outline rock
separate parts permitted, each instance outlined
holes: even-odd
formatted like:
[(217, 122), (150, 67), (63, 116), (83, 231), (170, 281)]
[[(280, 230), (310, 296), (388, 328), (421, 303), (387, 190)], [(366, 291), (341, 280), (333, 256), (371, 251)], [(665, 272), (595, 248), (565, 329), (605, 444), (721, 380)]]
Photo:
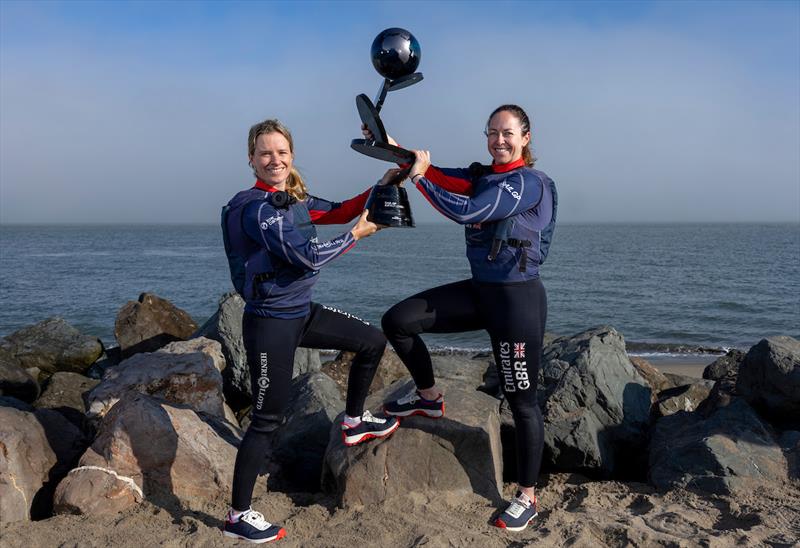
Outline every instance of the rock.
[(86, 417), (86, 409), (84, 395), (96, 386), (100, 382), (76, 373), (64, 372), (57, 372), (49, 380), (41, 396), (34, 404), (36, 408), (48, 408), (59, 412), (87, 435), (93, 437), (93, 429)]
[(737, 392), (755, 407), (769, 416), (780, 421), (785, 420), (797, 422), (800, 412), (800, 341), (788, 336), (778, 336), (764, 339), (749, 350), (741, 364), (737, 381)]
[(15, 357), (23, 368), (36, 367), (49, 374), (59, 371), (68, 371), (82, 373), (92, 365), (103, 352), (103, 346), (99, 339), (81, 333), (61, 318), (55, 317), (24, 328), (9, 335), (0, 341), (0, 347)]
[(274, 440), (273, 458), (280, 467), (280, 474), (275, 475), (291, 491), (319, 491), (324, 454), (329, 440), (329, 434), (335, 419), (345, 406), (335, 382), (324, 373), (315, 372), (302, 375), (294, 379), (291, 386), (292, 399), (286, 413), (286, 422), (276, 433)]
[(143, 352), (152, 352), (173, 341), (188, 339), (197, 329), (197, 325), (188, 313), (176, 307), (170, 302), (150, 293), (142, 293), (136, 301), (129, 301), (119, 311), (116, 318), (114, 333), (124, 358)]
[[(441, 384), (447, 395), (447, 416), (438, 420), (416, 417), (405, 418), (401, 426), (390, 438), (349, 448), (344, 446), (337, 418), (331, 428), (323, 475), (323, 486), (338, 496), (339, 504), (344, 507), (375, 504), (393, 497), (425, 497), (443, 495), (456, 498), (473, 491), (497, 504), (501, 499), (502, 460), (497, 399), (459, 383), (442, 379)], [(413, 389), (413, 380), (400, 381), (370, 398), (370, 408), (375, 407), (387, 399), (399, 397)]]
[(35, 403), (36, 408), (57, 408), (64, 407), (71, 408), (78, 411), (82, 414), (86, 413), (86, 408), (83, 397), (84, 392), (89, 391), (99, 384), (99, 381), (87, 377), (76, 373), (64, 372), (57, 372), (49, 380), (41, 396)]
[(630, 356), (630, 361), (637, 371), (645, 380), (651, 388), (653, 401), (657, 400), (657, 394), (663, 390), (674, 386), (669, 379), (648, 361), (640, 357)]
[[(242, 320), (244, 301), (237, 293), (231, 292), (223, 295), (220, 300), (218, 311), (195, 332), (193, 337), (203, 337), (217, 341), (221, 344), (226, 366), (223, 371), (224, 394), (229, 405), (237, 412), (252, 404), (252, 392), (250, 376), (242, 335)], [(295, 354), (293, 377), (322, 369), (318, 350), (312, 349), (298, 348)]]
[(239, 430), (225, 421), (184, 406), (172, 404), (143, 394), (128, 393), (103, 418), (97, 439), (81, 458), (79, 463), (58, 486), (54, 500), (54, 510), (59, 513), (97, 514), (117, 512), (145, 499), (159, 506), (197, 508), (230, 495), (234, 463), (240, 436)]
[(8, 396), (0, 396), (0, 407), (9, 407), (23, 411), (35, 412), (35, 408), (30, 404), (16, 398)]
[(739, 350), (734, 349), (729, 351), (723, 356), (722, 356), (707, 366), (704, 370), (702, 375), (703, 379), (718, 380), (725, 377), (736, 377), (740, 366), (744, 358), (745, 353)]
[(40, 388), (36, 378), (31, 376), (21, 365), (19, 361), (6, 349), (0, 347), (0, 396), (7, 396), (14, 397), (27, 402), (32, 402), (39, 396)]
[(122, 354), (121, 350), (118, 346), (112, 348), (106, 349), (104, 353), (86, 372), (86, 376), (98, 380), (102, 379), (105, 372), (108, 368), (118, 365), (122, 360)]
[[(559, 339), (549, 346), (545, 355), (544, 387), (545, 461), (560, 469), (592, 472), (607, 477), (616, 471), (629, 473), (644, 463), (635, 462), (642, 456), (647, 437), (651, 398), (651, 389), (631, 363), (626, 353), (623, 337), (611, 327), (599, 327), (568, 338)], [(547, 387), (547, 378), (562, 373), (558, 382)]]
[(768, 428), (744, 400), (738, 399), (727, 406), (717, 410), (707, 419), (696, 413), (679, 412), (659, 419), (655, 426), (649, 452), (649, 481), (658, 488), (692, 487), (719, 494), (729, 494), (738, 489), (745, 489), (749, 485), (748, 480), (760, 482), (766, 480), (787, 481), (787, 463), (780, 446), (776, 442)]
[(708, 397), (711, 390), (707, 385), (700, 383), (696, 383), (690, 385), (680, 386), (661, 391), (658, 395), (658, 399), (654, 407), (655, 415), (659, 417), (670, 415), (679, 411), (685, 411), (689, 412), (693, 411)]
[(784, 453), (787, 460), (789, 477), (796, 479), (800, 478), (800, 431), (794, 430), (784, 431), (779, 440), (779, 443)]
[(707, 382), (709, 386), (713, 386), (714, 381), (708, 380), (703, 379), (696, 377), (673, 373), (664, 373), (664, 376), (669, 380), (671, 387), (685, 386), (701, 382)]
[(222, 378), (218, 368), (222, 359), (219, 343), (205, 339), (197, 339), (190, 341), (173, 343), (157, 352), (136, 354), (107, 371), (102, 381), (87, 395), (88, 415), (96, 419), (106, 414), (125, 392), (132, 390), (160, 397), (170, 402), (188, 405), (194, 409), (220, 417), (225, 416), (222, 388)]
[(736, 381), (735, 377), (723, 377), (715, 382), (709, 394), (700, 404), (697, 408), (697, 412), (702, 416), (706, 418), (710, 417), (717, 409), (728, 406), (739, 397), (736, 391)]
[(2, 406), (0, 410), (0, 524), (22, 520), (41, 519), (49, 516), (52, 508), (52, 495), (56, 484), (75, 463), (87, 444), (81, 432), (56, 411), (42, 409), (32, 412), (9, 406)]

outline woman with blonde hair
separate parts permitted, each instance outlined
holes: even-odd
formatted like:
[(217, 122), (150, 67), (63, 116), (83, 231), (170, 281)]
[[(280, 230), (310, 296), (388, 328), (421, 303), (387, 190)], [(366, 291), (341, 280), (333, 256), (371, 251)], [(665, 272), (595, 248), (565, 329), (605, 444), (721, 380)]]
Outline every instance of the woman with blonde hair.
[[(269, 449), (270, 433), (280, 427), (289, 398), (294, 354), (298, 346), (351, 351), (355, 353), (350, 370), (342, 432), (344, 443), (350, 445), (390, 435), (399, 425), (397, 418), (374, 416), (364, 409), (364, 401), (387, 342), (381, 331), (352, 315), (311, 301), (311, 293), (321, 268), (346, 253), (361, 239), (374, 234), (380, 227), (367, 220), (364, 206), (370, 190), (340, 204), (311, 196), (300, 174), (293, 166), (294, 150), (291, 132), (277, 120), (266, 120), (251, 127), (248, 138), (248, 157), (256, 179), (254, 187), (238, 192), (223, 210), (223, 234), (234, 286), (244, 299), (243, 336), (251, 378), (253, 398), (252, 418), (238, 451), (234, 470), (232, 504), (225, 521), (224, 535), (257, 543), (276, 540), (286, 535), (284, 529), (265, 520), (264, 516), (250, 508), (253, 489), (262, 462)], [(351, 230), (323, 243), (317, 239), (315, 224), (343, 224), (360, 216)], [(389, 170), (382, 180), (384, 184), (396, 176), (398, 170)]]

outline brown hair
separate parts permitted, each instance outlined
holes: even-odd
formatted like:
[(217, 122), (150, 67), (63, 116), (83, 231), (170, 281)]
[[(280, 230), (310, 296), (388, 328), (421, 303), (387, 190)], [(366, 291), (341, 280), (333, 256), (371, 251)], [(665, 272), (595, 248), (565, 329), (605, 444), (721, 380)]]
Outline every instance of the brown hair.
[[(518, 119), (521, 125), (521, 129), (523, 136), (531, 130), (531, 126), (529, 118), (525, 111), (520, 106), (513, 104), (505, 104), (498, 107), (492, 112), (487, 121), (486, 126), (487, 129), (494, 115), (498, 114), (499, 112), (508, 111)], [(536, 159), (531, 150), (531, 140), (528, 145), (522, 149), (522, 156), (525, 162), (528, 167), (533, 167), (535, 163)]]
[[(289, 144), (290, 152), (294, 154), (293, 140), (290, 132), (278, 119), (268, 119), (254, 125), (250, 128), (248, 138), (248, 158), (252, 158), (255, 154), (255, 147), (257, 138), (261, 135), (275, 132), (280, 134), (285, 137)], [(286, 191), (292, 196), (298, 200), (303, 201), (308, 195), (307, 189), (303, 179), (299, 172), (293, 166), (286, 182)]]

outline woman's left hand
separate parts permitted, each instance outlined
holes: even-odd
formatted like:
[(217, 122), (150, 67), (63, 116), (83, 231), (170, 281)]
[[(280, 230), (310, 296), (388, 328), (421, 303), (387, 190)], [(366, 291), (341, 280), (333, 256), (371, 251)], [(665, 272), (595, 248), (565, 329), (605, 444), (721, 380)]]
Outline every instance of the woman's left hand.
[(392, 184), (402, 185), (402, 184), (408, 175), (408, 173), (401, 179), (395, 183), (394, 181), (400, 177), (402, 172), (406, 170), (399, 168), (390, 168), (377, 183), (382, 186)]

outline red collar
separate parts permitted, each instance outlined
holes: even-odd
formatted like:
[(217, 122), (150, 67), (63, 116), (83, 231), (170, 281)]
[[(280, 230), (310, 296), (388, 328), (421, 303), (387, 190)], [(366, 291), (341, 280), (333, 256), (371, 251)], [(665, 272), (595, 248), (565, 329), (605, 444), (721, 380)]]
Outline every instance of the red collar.
[(268, 184), (260, 180), (257, 180), (253, 188), (257, 188), (268, 192), (275, 192), (278, 190), (273, 186)]
[(492, 164), (491, 166), (493, 173), (504, 173), (520, 167), (524, 167), (526, 165), (524, 157), (520, 157), (518, 160), (505, 164)]

